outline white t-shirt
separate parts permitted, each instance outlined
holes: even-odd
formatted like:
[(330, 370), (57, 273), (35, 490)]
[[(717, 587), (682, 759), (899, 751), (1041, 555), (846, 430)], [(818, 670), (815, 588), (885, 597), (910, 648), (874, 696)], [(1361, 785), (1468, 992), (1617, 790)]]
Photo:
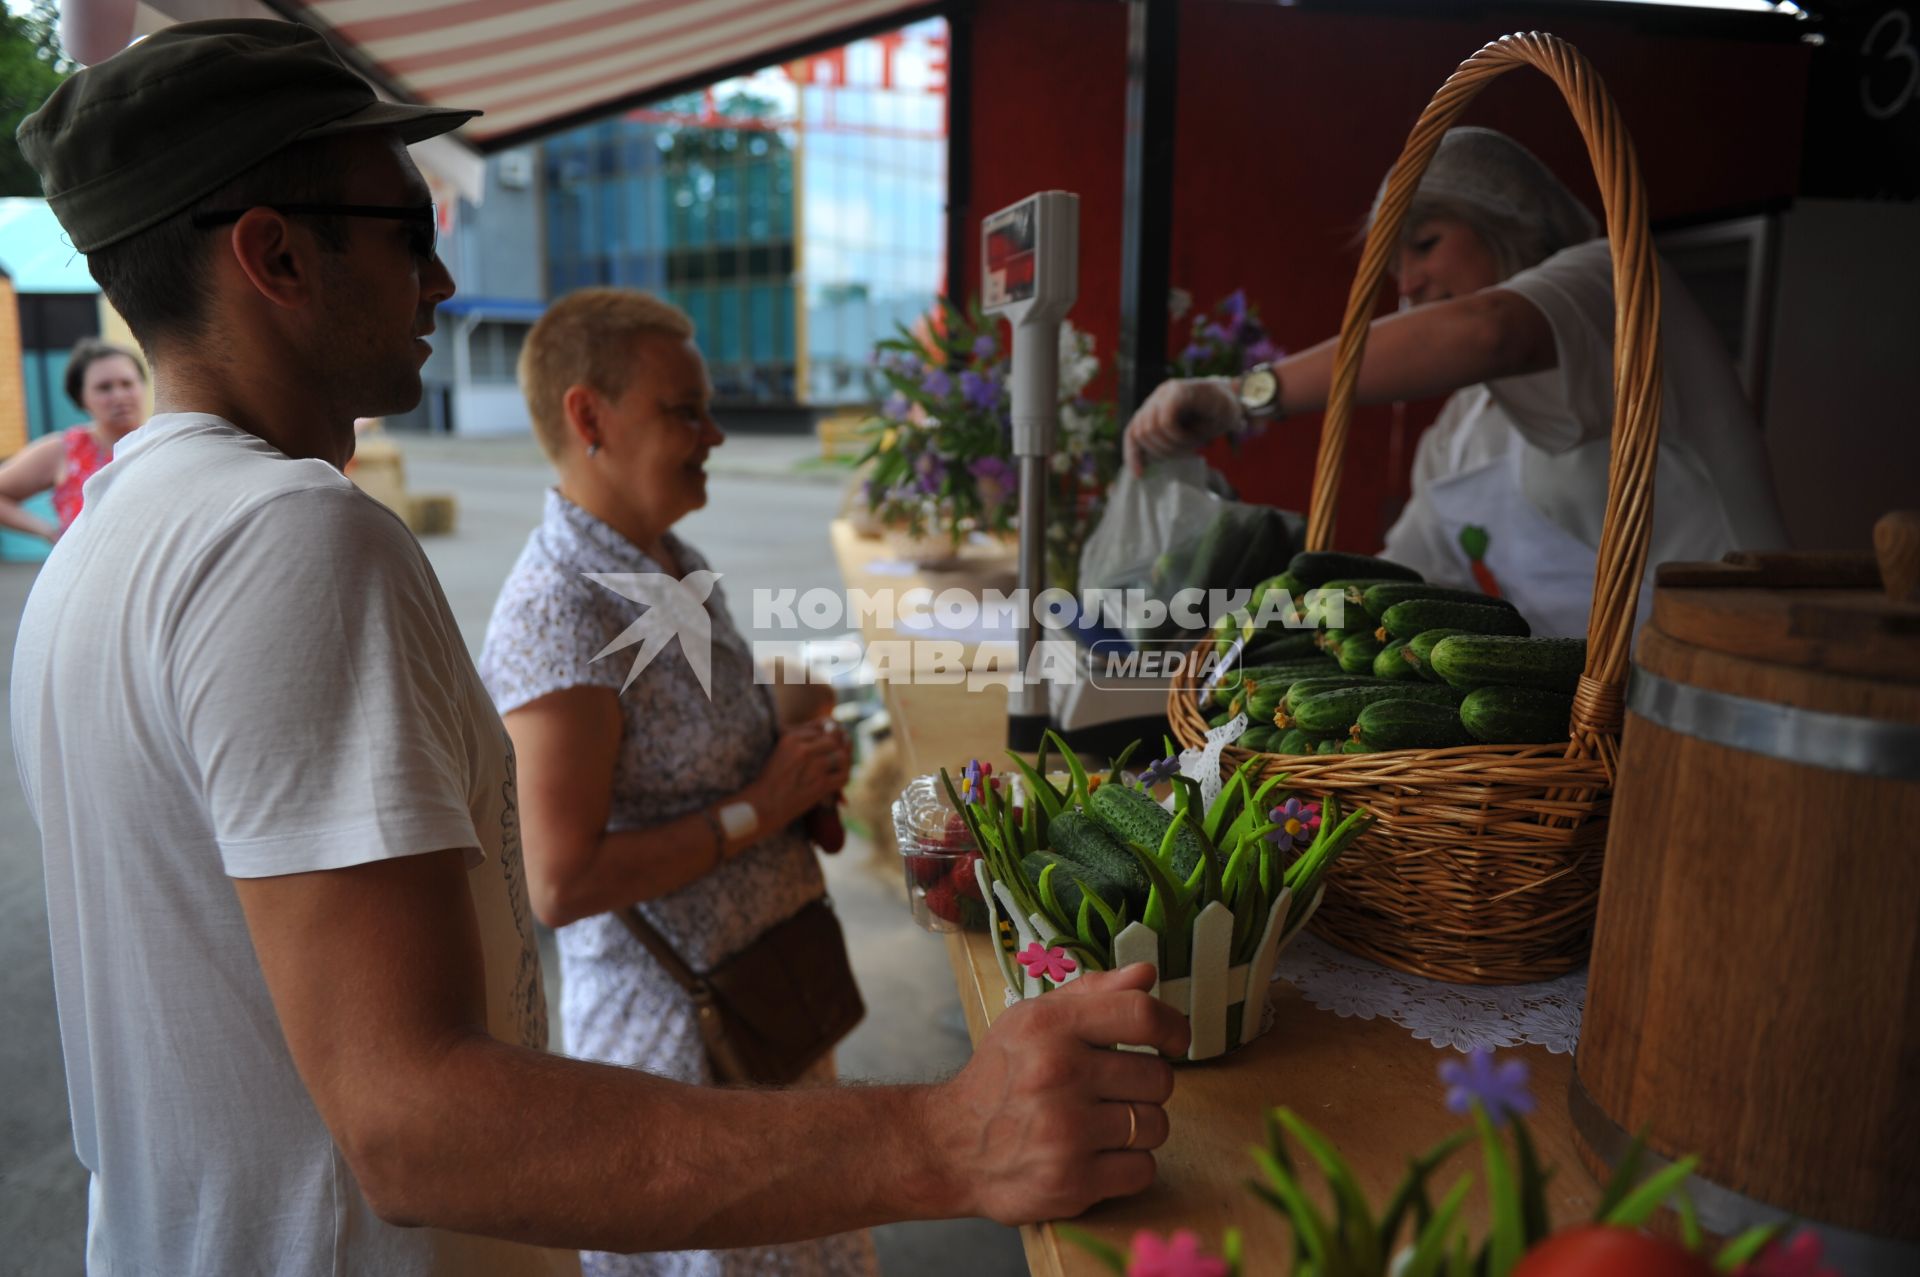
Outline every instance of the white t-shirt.
[(94, 1274), (442, 1275), (578, 1272), (575, 1255), (382, 1222), (369, 1207), (295, 1071), (230, 879), (324, 870), (453, 847), (469, 849), (471, 892), (483, 939), (489, 1031), (504, 1041), (543, 1048), (547, 1031), (538, 956), (522, 873), (509, 744), (425, 558), (404, 524), (321, 460), (294, 460), (217, 417), (177, 413), (156, 417), (119, 444), (114, 461), (85, 485), (85, 510), (42, 568), (21, 620), (12, 677), (13, 733), (25, 790), (43, 836), (56, 994), (78, 1156), (92, 1173), (87, 1267)]
[[(1413, 497), (1387, 538), (1385, 554), (1444, 582), (1459, 576), (1459, 559), (1431, 552), (1446, 540), (1432, 535), (1422, 491), (1427, 484), (1521, 450), (1522, 491), (1539, 512), (1596, 551), (1602, 528), (1612, 425), (1613, 323), (1611, 256), (1605, 238), (1564, 250), (1498, 286), (1529, 299), (1549, 321), (1556, 343), (1557, 367), (1456, 391), (1418, 443), (1412, 478)], [(1717, 560), (1732, 549), (1778, 549), (1787, 545), (1761, 435), (1722, 342), (1674, 273), (1661, 262), (1662, 416), (1649, 566), (1671, 560)]]

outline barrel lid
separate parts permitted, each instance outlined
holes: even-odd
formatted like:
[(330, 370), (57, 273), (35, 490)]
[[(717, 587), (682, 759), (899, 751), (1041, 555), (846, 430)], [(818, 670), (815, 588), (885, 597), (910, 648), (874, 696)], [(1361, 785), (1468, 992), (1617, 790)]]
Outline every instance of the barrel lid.
[(1656, 569), (1653, 624), (1663, 633), (1697, 647), (1767, 663), (1796, 666), (1822, 672), (1920, 684), (1920, 546), (1920, 514), (1888, 515), (1876, 529), (1877, 554), (1735, 553), (1720, 563), (1667, 563)]

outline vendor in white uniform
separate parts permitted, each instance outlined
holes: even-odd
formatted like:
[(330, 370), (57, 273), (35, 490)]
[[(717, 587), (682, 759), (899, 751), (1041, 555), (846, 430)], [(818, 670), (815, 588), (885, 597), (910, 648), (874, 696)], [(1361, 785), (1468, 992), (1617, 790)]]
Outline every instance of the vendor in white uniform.
[[(1396, 266), (1403, 311), (1372, 324), (1356, 396), (1362, 405), (1452, 394), (1417, 448), (1410, 501), (1380, 552), (1443, 584), (1484, 589), (1488, 574), (1543, 635), (1584, 635), (1604, 508), (1612, 413), (1612, 260), (1592, 216), (1533, 155), (1501, 133), (1458, 127), (1444, 137), (1410, 207)], [(1668, 560), (1717, 560), (1732, 549), (1777, 549), (1787, 545), (1758, 427), (1722, 343), (1672, 271), (1661, 264), (1663, 401), (1649, 566)], [(1157, 388), (1129, 423), (1125, 439), (1129, 465), (1193, 450), (1255, 418), (1319, 410), (1327, 401), (1337, 338), (1271, 364), (1272, 378), (1170, 380)], [(1652, 592), (1642, 588), (1642, 616)]]

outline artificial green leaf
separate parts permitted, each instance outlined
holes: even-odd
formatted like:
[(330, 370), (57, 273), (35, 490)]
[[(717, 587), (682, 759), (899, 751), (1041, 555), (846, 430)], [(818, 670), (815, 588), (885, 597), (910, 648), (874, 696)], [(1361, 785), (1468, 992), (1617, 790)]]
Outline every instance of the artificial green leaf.
[(1330, 1263), (1329, 1230), (1327, 1222), (1302, 1191), (1298, 1183), (1269, 1152), (1258, 1150), (1254, 1155), (1268, 1175), (1270, 1187), (1279, 1199), (1296, 1235), (1304, 1245), (1310, 1258), (1323, 1268)]
[[(1409, 1159), (1408, 1169), (1382, 1214), (1379, 1234), (1383, 1249), (1390, 1248), (1408, 1213), (1416, 1205), (1416, 1199), (1425, 1204), (1424, 1188), (1435, 1169), (1463, 1146), (1471, 1137), (1470, 1132), (1460, 1131), (1442, 1141), (1422, 1155)], [(1416, 1221), (1416, 1229), (1424, 1225), (1431, 1212), (1430, 1203)]]
[(1593, 1217), (1593, 1222), (1602, 1223), (1618, 1204), (1622, 1201), (1638, 1179), (1641, 1165), (1645, 1157), (1644, 1130), (1634, 1136), (1605, 1186)]
[(1753, 1226), (1726, 1243), (1714, 1260), (1714, 1270), (1721, 1272), (1733, 1272), (1756, 1258), (1763, 1249), (1785, 1232), (1787, 1226), (1783, 1221)]
[(1113, 1273), (1126, 1277), (1126, 1257), (1110, 1244), (1077, 1227), (1062, 1223), (1055, 1223), (1053, 1228), (1057, 1235), (1092, 1255)]
[(1608, 1225), (1635, 1228), (1642, 1226), (1684, 1182), (1698, 1163), (1698, 1156), (1687, 1156), (1652, 1175), (1624, 1198), (1602, 1222)]
[(1045, 775), (1016, 754), (1009, 750), (1009, 756), (1026, 780), (1028, 789), (1048, 817), (1058, 816), (1062, 810), (1066, 795), (1055, 789), (1051, 782), (1046, 779)]
[(1106, 783), (1113, 784), (1121, 783), (1124, 772), (1124, 766), (1142, 743), (1137, 739), (1125, 747), (1119, 756), (1113, 760), (1106, 778)]
[(1059, 865), (1050, 863), (1042, 869), (1037, 885), (1040, 900), (1044, 914), (1057, 932), (1070, 935), (1074, 929), (1068, 919), (1066, 911), (1059, 901), (1052, 881), (1059, 870)]
[(1325, 1137), (1288, 1110), (1280, 1115), (1280, 1122), (1303, 1146), (1322, 1171), (1333, 1194), (1342, 1220), (1341, 1235), (1345, 1243), (1347, 1259), (1361, 1272), (1376, 1271), (1384, 1260), (1378, 1252), (1379, 1240), (1365, 1194), (1354, 1178), (1352, 1171)]
[[(1417, 1236), (1407, 1262), (1398, 1268), (1396, 1277), (1434, 1277), (1449, 1252), (1448, 1237), (1472, 1183), (1471, 1176), (1462, 1176), (1445, 1197)], [(1492, 1277), (1496, 1271), (1503, 1275), (1505, 1270), (1495, 1270), (1490, 1268), (1487, 1277)]]
[(1542, 1168), (1528, 1128), (1519, 1114), (1510, 1119), (1509, 1126), (1518, 1157), (1518, 1182), (1521, 1202), (1524, 1240), (1528, 1249), (1542, 1240), (1553, 1230), (1546, 1200), (1546, 1187), (1553, 1173)]
[(1048, 729), (1043, 736), (1043, 740), (1051, 741), (1061, 752), (1072, 779), (1071, 795), (1078, 804), (1084, 806), (1089, 800), (1090, 795), (1087, 773), (1078, 756), (1054, 730)]
[(1704, 1237), (1695, 1207), (1689, 1195), (1682, 1189), (1676, 1193), (1674, 1209), (1679, 1221), (1682, 1245), (1690, 1252), (1698, 1253), (1704, 1249)]
[(1487, 1277), (1505, 1277), (1525, 1252), (1526, 1244), (1524, 1221), (1514, 1171), (1504, 1144), (1500, 1139), (1483, 1105), (1476, 1100), (1472, 1107), (1473, 1122), (1482, 1147), (1491, 1217), (1490, 1247)]

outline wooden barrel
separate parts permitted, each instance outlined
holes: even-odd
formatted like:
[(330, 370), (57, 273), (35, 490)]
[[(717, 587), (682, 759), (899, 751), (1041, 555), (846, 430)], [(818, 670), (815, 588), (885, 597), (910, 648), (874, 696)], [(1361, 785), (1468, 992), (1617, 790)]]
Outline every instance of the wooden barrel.
[(1920, 1272), (1920, 612), (1907, 555), (1920, 543), (1920, 515), (1882, 520), (1882, 557), (1736, 556), (1724, 565), (1664, 565), (1632, 673), (1572, 1103), (1584, 1150), (1596, 1165), (1616, 1163), (1631, 1132), (1644, 1131), (1651, 1151), (1670, 1160), (1695, 1152), (1701, 1160), (1690, 1191), (1708, 1227), (1721, 1233), (1790, 1215), (1825, 1232), (1830, 1256), (1845, 1273)]

